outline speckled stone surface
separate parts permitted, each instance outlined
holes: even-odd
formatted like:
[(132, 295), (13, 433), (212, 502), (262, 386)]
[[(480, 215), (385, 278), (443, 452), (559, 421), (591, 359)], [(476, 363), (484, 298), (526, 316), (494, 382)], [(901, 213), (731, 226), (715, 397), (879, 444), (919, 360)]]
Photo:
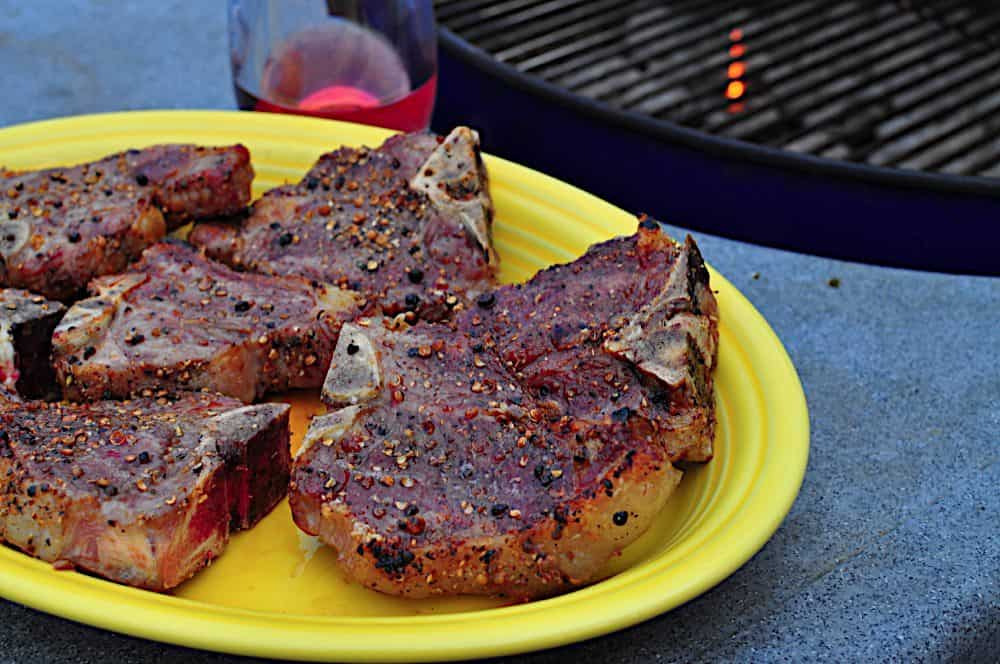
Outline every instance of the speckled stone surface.
[[(613, 635), (523, 658), (531, 662), (869, 661), (1000, 662), (1000, 279), (938, 275), (857, 265), (778, 251), (706, 236), (697, 237), (707, 258), (757, 306), (784, 342), (800, 374), (809, 404), (812, 434), (810, 463), (802, 492), (786, 521), (760, 553), (722, 584), (680, 609)], [(166, 1), (16, 2), (0, 1), (0, 56), (5, 100), (0, 106), (0, 125), (88, 112), (144, 108), (233, 108), (226, 51), (224, 2)], [(217, 662), (232, 658), (119, 636), (49, 616), (0, 600), (0, 662)]]

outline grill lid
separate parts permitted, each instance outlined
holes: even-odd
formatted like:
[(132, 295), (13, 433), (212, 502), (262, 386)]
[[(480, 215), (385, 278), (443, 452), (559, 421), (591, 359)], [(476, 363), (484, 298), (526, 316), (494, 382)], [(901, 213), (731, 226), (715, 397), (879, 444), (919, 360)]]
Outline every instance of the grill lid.
[(686, 1), (668, 3), (613, 0), (437, 0), (437, 20), (458, 35), (520, 71), (610, 106), (715, 134), (805, 154), (878, 166), (966, 176), (1000, 177), (1000, 50), (996, 31), (1000, 23), (1000, 4), (968, 1), (824, 2), (777, 0), (758, 3)]

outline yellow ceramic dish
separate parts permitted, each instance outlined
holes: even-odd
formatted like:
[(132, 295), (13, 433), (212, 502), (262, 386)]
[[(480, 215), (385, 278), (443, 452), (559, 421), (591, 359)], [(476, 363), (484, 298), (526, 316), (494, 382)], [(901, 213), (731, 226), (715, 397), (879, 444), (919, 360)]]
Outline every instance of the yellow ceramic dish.
[[(716, 382), (719, 424), (714, 461), (689, 471), (654, 528), (605, 568), (602, 581), (557, 598), (511, 606), (487, 599), (404, 600), (383, 596), (345, 582), (331, 551), (297, 532), (284, 503), (252, 531), (235, 536), (224, 556), (171, 596), (132, 589), (78, 573), (54, 571), (51, 566), (0, 545), (0, 595), (53, 614), (119, 632), (199, 648), (257, 656), (323, 660), (439, 660), (510, 654), (560, 645), (621, 629), (685, 603), (724, 579), (762, 547), (789, 510), (802, 482), (808, 454), (808, 421), (805, 400), (793, 365), (766, 321), (728, 281), (713, 271), (722, 316), (720, 352)], [(256, 172), (255, 193), (299, 177), (320, 153), (340, 144), (378, 144), (388, 132), (349, 124), (278, 115), (217, 112), (140, 112), (81, 117), (36, 123), (0, 130), (0, 164), (15, 168), (35, 168), (94, 159), (117, 150), (162, 142), (243, 143), (250, 147)], [(523, 280), (545, 265), (573, 259), (594, 242), (635, 230), (635, 219), (619, 209), (559, 181), (501, 159), (487, 158), (497, 212), (495, 235), (506, 281)], [(299, 436), (316, 401), (297, 394), (294, 426)]]

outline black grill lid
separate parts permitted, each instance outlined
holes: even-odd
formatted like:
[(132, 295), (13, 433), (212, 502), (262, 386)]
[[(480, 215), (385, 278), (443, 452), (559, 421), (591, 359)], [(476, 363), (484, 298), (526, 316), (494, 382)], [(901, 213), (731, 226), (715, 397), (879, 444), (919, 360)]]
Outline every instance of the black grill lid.
[(437, 17), (443, 25), (508, 65), (569, 91), (619, 109), (722, 136), (798, 153), (883, 167), (992, 178), (1000, 174), (1000, 3), (940, 0), (935, 2), (814, 2), (782, 0), (763, 2), (661, 2), (608, 0), (438, 0)]

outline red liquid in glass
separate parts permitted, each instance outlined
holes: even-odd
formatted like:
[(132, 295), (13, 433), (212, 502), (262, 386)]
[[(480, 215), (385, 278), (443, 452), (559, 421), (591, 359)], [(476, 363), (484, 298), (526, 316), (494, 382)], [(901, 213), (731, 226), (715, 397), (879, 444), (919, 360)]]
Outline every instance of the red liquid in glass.
[(305, 115), (348, 121), (406, 131), (418, 131), (428, 127), (436, 93), (436, 72), (427, 72), (415, 86), (400, 57), (385, 38), (362, 27), (340, 20), (334, 20), (327, 24), (307, 29), (295, 34), (271, 52), (255, 93), (243, 81), (245, 72), (238, 72), (234, 84), (240, 109)]
[(301, 104), (289, 107), (273, 103), (255, 96), (236, 84), (236, 94), (239, 108), (247, 110), (304, 115), (347, 121), (405, 131), (417, 131), (427, 128), (432, 113), (436, 90), (436, 75), (433, 75), (420, 87), (398, 101), (379, 106), (360, 106), (312, 108)]

